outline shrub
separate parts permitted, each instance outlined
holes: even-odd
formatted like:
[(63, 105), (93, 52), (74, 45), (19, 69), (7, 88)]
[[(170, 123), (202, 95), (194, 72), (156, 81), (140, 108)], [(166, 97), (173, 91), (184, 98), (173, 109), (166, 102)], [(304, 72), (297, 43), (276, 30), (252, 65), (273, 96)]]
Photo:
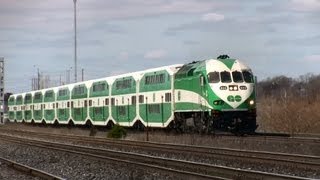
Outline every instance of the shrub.
[(307, 99), (293, 98), (289, 98), (285, 101), (274, 99), (269, 97), (267, 98), (261, 98), (257, 108), (258, 110), (258, 124), (260, 125), (259, 129), (264, 131), (271, 132), (283, 132), (292, 134), (301, 133), (320, 133), (320, 125), (319, 121), (320, 115), (320, 105), (319, 101), (315, 101), (310, 104)]
[(117, 124), (113, 126), (111, 130), (111, 131), (108, 132), (107, 137), (110, 138), (122, 138), (126, 137), (127, 133), (126, 130), (122, 127), (119, 125)]
[(98, 131), (95, 127), (91, 127), (90, 131), (89, 136), (95, 136), (96, 135)]

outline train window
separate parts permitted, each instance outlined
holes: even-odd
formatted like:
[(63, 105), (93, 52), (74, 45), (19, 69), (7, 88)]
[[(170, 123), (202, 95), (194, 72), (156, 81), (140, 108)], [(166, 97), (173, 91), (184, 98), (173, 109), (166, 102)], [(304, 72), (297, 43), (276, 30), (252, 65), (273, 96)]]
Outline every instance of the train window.
[(155, 75), (150, 75), (145, 77), (145, 85), (154, 84), (160, 84), (165, 82), (165, 75), (163, 74), (157, 74)]
[(118, 114), (121, 115), (126, 115), (126, 110), (125, 106), (118, 106)]
[(78, 86), (73, 89), (74, 96), (75, 95), (80, 95), (85, 94), (85, 87), (80, 85)]
[[(37, 100), (41, 99), (41, 93), (36, 93), (34, 99)], [(17, 100), (18, 102), (18, 99)]]
[(232, 72), (233, 82), (238, 83), (243, 82), (243, 80), (242, 73), (239, 71), (234, 71)]
[(45, 94), (46, 99), (47, 98), (49, 98), (53, 97), (53, 91), (47, 91)]
[(29, 110), (28, 112), (27, 110), (25, 113), (25, 116), (29, 116), (30, 114)]
[(189, 76), (193, 76), (193, 73), (196, 68), (193, 68), (189, 70), (187, 74)]
[(58, 105), (60, 104), (56, 103), (56, 108), (60, 107)]
[(85, 100), (84, 103), (84, 107), (87, 107), (87, 100)]
[(60, 108), (59, 113), (60, 115), (64, 116), (65, 114), (65, 110), (61, 109)]
[(132, 79), (123, 79), (125, 80), (117, 81), (116, 84), (116, 88), (117, 90), (122, 89), (126, 89), (131, 88), (133, 83), (132, 84)]
[(17, 99), (17, 101), (20, 101), (18, 102), (22, 101), (22, 96), (18, 96)]
[(105, 100), (105, 105), (108, 106), (109, 104), (109, 99), (107, 97)]
[(165, 102), (171, 102), (171, 93), (165, 93)]
[(115, 104), (115, 99), (113, 98), (111, 98), (111, 105), (114, 106)]
[(144, 96), (143, 95), (139, 95), (139, 103), (144, 103)]
[(71, 104), (71, 108), (75, 107), (74, 106), (74, 102), (72, 100)]
[(58, 96), (66, 96), (67, 94), (67, 89), (61, 89), (60, 91), (59, 89)]
[(251, 72), (247, 71), (243, 71), (242, 74), (243, 72), (244, 81), (247, 83), (253, 83), (253, 76)]
[(151, 113), (160, 113), (160, 105), (158, 104), (151, 104), (149, 105), (148, 106), (148, 112)]
[(135, 105), (136, 103), (136, 96), (132, 96), (131, 99), (132, 105)]
[(107, 90), (106, 89), (106, 83), (100, 83), (102, 84), (97, 84), (93, 85), (93, 92), (98, 92)]
[(52, 102), (52, 107), (55, 108), (55, 104), (53, 103)]
[(81, 109), (79, 108), (75, 109), (74, 108), (74, 113), (77, 115), (81, 115)]
[(102, 108), (98, 107), (94, 108), (95, 115), (96, 114), (102, 114)]
[(89, 100), (89, 105), (91, 108), (92, 104), (92, 100)]
[(225, 83), (229, 83), (232, 82), (230, 72), (224, 71), (222, 72), (220, 72), (221, 82)]
[(208, 75), (209, 84), (210, 83), (216, 83), (220, 82), (220, 77), (219, 72), (215, 72), (217, 71), (213, 72), (210, 72)]
[(71, 107), (70, 106), (70, 102), (67, 102), (67, 108)]
[(25, 97), (25, 101), (28, 102), (30, 101), (31, 103), (31, 96), (32, 98), (31, 93), (30, 95), (26, 95)]
[(14, 98), (12, 97), (11, 97), (8, 99), (10, 100), (8, 101), (13, 103), (14, 102)]

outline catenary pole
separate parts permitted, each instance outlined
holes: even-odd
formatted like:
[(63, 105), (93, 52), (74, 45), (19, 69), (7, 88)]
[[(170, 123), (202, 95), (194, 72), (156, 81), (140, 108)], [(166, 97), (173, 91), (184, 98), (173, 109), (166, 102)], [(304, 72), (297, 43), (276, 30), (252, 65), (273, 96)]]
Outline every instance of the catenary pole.
[(75, 65), (74, 72), (75, 72), (74, 77), (74, 81), (77, 82), (77, 26), (76, 22), (77, 24), (76, 19), (76, 4), (77, 0), (73, 0), (74, 4), (74, 67)]

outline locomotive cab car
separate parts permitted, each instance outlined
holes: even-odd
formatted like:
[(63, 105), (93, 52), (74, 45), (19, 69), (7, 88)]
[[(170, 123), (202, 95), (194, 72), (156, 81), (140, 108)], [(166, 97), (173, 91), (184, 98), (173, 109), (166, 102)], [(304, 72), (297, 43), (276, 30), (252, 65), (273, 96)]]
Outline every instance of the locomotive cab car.
[(28, 92), (20, 93), (11, 95), (9, 101), (9, 121), (30, 123), (63, 124), (105, 126), (116, 124), (128, 127), (139, 128), (150, 127), (175, 129), (181, 131), (211, 132), (215, 129), (221, 129), (225, 131), (252, 133), (256, 130), (255, 84), (253, 75), (249, 67), (237, 60), (224, 57), (216, 59), (212, 59), (184, 64), (179, 64), (149, 69), (142, 71), (129, 73), (71, 84)]
[(220, 129), (224, 131), (230, 131), (236, 133), (253, 133), (257, 127), (256, 122), (255, 82), (251, 69), (238, 60), (227, 58), (214, 59), (190, 63), (185, 65), (176, 73), (175, 80), (176, 102), (175, 115), (176, 119), (173, 126), (179, 126), (185, 129), (190, 130), (194, 129), (199, 130), (213, 131), (215, 129)]

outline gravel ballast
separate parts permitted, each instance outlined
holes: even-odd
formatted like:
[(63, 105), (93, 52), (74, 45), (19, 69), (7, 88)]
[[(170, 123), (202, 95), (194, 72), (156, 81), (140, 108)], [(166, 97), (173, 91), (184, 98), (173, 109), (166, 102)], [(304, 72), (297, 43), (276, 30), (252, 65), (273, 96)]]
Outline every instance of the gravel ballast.
[[(226, 141), (221, 137), (208, 138), (208, 136), (203, 136), (203, 138), (194, 138), (197, 136), (190, 135), (160, 136), (159, 133), (150, 133), (150, 139), (159, 142), (165, 142), (176, 143), (180, 137), (182, 139), (178, 142), (181, 144), (204, 145), (219, 147), (225, 147), (243, 149), (250, 149), (267, 151), (272, 147), (272, 151), (281, 152), (287, 152), (289, 148), (291, 153), (299, 153), (303, 149), (308, 150), (307, 154), (313, 154), (311, 150), (307, 148), (302, 144), (297, 146), (293, 144), (293, 148), (288, 144), (283, 145), (278, 145), (278, 142), (267, 141), (261, 138), (261, 142), (256, 142), (255, 145), (244, 137), (235, 137)], [(98, 145), (101, 147), (108, 149), (118, 150), (130, 152), (141, 153), (156, 156), (200, 162), (245, 169), (284, 174), (303, 177), (320, 178), (319, 172), (312, 171), (306, 167), (305, 169), (298, 169), (286, 165), (276, 166), (272, 164), (267, 164), (259, 162), (249, 163), (246, 161), (238, 161), (230, 160), (230, 158), (225, 158), (217, 156), (216, 158), (196, 157), (196, 158), (191, 154), (187, 157), (180, 154), (161, 154), (154, 152), (150, 152), (139, 150), (133, 148), (119, 149), (115, 147), (104, 146)], [(74, 128), (69, 129), (64, 127), (63, 128), (43, 127), (39, 127), (30, 125), (16, 124), (9, 124), (9, 128), (17, 128), (27, 130), (52, 133), (63, 134), (88, 135), (89, 131), (88, 129)], [(135, 133), (129, 134), (128, 139), (143, 140), (143, 134)], [(97, 136), (102, 137), (106, 137), (106, 132), (98, 131)], [(124, 178), (131, 178), (131, 175), (135, 175), (135, 172), (131, 172), (122, 177)], [(80, 144), (87, 146), (92, 146), (88, 144)], [(164, 178), (171, 178), (171, 175)], [(211, 144), (206, 144), (209, 142), (214, 142)], [(122, 168), (123, 168), (123, 165), (118, 165)], [(130, 171), (135, 168), (129, 168)], [(87, 172), (91, 171), (90, 167)], [(59, 142), (63, 142), (60, 139)], [(99, 146), (95, 145), (93, 146), (98, 147)], [(69, 141), (68, 143), (73, 143)]]
[(41, 148), (24, 146), (10, 143), (0, 140), (0, 156), (4, 157), (11, 160), (16, 161), (22, 164), (30, 166), (44, 171), (66, 179), (88, 180), (89, 179), (158, 179), (180, 179), (174, 176), (162, 173), (152, 171), (138, 167), (128, 164), (109, 162), (104, 160), (100, 160), (89, 158), (82, 156), (56, 151), (55, 152)]
[[(165, 153), (161, 152), (153, 151), (152, 152), (138, 148), (130, 147), (132, 148), (121, 148), (117, 146), (103, 145), (98, 145), (94, 143), (84, 143), (74, 142), (70, 140), (65, 141), (65, 140), (53, 138), (49, 141), (54, 142), (78, 145), (92, 147), (96, 148), (100, 148), (118, 151), (129, 152), (154, 156), (158, 157), (162, 157), (166, 158), (183, 160), (210, 164), (222, 166), (234, 167), (235, 168), (245, 169), (258, 171), (269, 172), (280, 174), (284, 174), (294, 176), (306, 177), (315, 178), (320, 178), (320, 172), (313, 170), (306, 168), (308, 167), (302, 168), (298, 168), (294, 166), (284, 165), (277, 165), (272, 162), (268, 163), (259, 162), (255, 161), (250, 161), (250, 159), (244, 160), (236, 160), (233, 158), (225, 157), (218, 155), (213, 158), (208, 158), (205, 154), (202, 156), (196, 156), (190, 152), (187, 156), (185, 154), (169, 153)], [(48, 138), (31, 138), (36, 139), (47, 141), (49, 140)]]
[(16, 170), (11, 167), (10, 167), (4, 162), (0, 160), (0, 180), (39, 180), (39, 178), (28, 175), (22, 172)]
[[(195, 134), (189, 134), (165, 133), (157, 131), (149, 131), (149, 139), (151, 142), (170, 143), (183, 144), (204, 146), (219, 147), (239, 149), (250, 150), (263, 151), (278, 152), (295, 154), (310, 155), (320, 156), (320, 146), (317, 144), (307, 144), (299, 142), (296, 142), (292, 139), (285, 141), (277, 141), (271, 140), (267, 138), (262, 137), (258, 140), (250, 139), (250, 137), (222, 136), (211, 136)], [(27, 124), (15, 123), (6, 123), (3, 128), (9, 128), (21, 130), (26, 130), (50, 133), (65, 134), (80, 135), (89, 136), (91, 130), (87, 128), (82, 128), (76, 127), (68, 128), (64, 126), (57, 127), (49, 126), (50, 125), (43, 126)], [(133, 140), (146, 141), (146, 133), (132, 130), (128, 130), (127, 136), (125, 139), (129, 140)], [(95, 135), (97, 137), (106, 137), (108, 131), (102, 130), (98, 130)]]

